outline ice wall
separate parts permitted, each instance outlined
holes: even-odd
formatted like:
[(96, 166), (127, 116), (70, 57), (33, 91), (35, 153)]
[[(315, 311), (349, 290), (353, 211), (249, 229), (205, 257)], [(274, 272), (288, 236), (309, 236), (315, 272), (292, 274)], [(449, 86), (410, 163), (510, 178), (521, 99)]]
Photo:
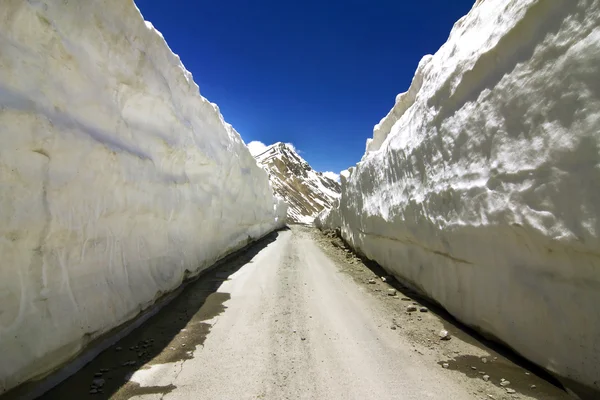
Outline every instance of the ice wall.
[(258, 167), (235, 129), (225, 123), (217, 107), (201, 97), (191, 75), (149, 22), (145, 22), (131, 0), (83, 1), (2, 1), (0, 12), (0, 394), (24, 381), (42, 376), (78, 353), (89, 341), (135, 316), (162, 294), (175, 289), (185, 277), (197, 274), (223, 255), (272, 230), (285, 209), (274, 198), (265, 172)]
[(340, 208), (318, 218), (321, 225), (341, 228), (342, 235), (359, 251), (436, 300), (460, 320), (498, 338), (529, 359), (562, 377), (569, 387), (575, 382), (600, 390), (600, 164), (600, 2), (596, 0), (551, 1), (519, 0), (488, 0), (477, 2), (469, 14), (456, 23), (448, 40), (434, 56), (426, 56), (408, 93), (401, 95), (394, 109), (377, 127), (363, 159), (342, 182)]

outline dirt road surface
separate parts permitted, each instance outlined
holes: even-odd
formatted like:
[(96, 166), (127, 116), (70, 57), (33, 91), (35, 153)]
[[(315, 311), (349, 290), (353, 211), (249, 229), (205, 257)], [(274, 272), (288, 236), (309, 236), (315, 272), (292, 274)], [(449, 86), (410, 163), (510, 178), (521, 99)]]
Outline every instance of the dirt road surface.
[[(294, 226), (272, 234), (222, 266), (189, 285), (182, 294), (142, 326), (107, 350), (80, 371), (42, 397), (48, 399), (135, 399), (139, 400), (212, 399), (418, 399), (568, 399), (565, 392), (481, 342), (449, 319), (443, 312), (381, 279), (382, 273), (350, 253), (339, 240), (306, 227)], [(439, 333), (443, 328), (450, 332), (451, 340), (440, 340)], [(410, 304), (419, 308), (415, 313), (405, 311)], [(501, 378), (511, 383), (501, 385)]]

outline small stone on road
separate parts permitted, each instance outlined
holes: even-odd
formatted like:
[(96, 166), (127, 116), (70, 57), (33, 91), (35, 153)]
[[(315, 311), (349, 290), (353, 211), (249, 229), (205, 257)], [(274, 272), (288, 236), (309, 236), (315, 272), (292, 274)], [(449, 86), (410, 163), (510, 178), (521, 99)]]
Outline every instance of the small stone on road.
[(105, 381), (104, 379), (94, 379), (91, 384), (99, 388), (100, 387), (102, 387), (104, 385)]
[(440, 340), (450, 340), (451, 337), (449, 332), (446, 330), (441, 330), (439, 334)]

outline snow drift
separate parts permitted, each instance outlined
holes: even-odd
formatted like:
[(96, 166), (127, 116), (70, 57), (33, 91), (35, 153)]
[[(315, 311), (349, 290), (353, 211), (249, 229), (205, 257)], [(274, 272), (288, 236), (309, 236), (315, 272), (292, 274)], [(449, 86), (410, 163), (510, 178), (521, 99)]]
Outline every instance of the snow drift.
[(342, 195), (338, 209), (320, 215), (318, 225), (340, 229), (344, 238), (359, 251), (436, 300), (460, 320), (501, 340), (529, 359), (564, 378), (600, 390), (600, 314), (597, 309), (600, 304), (600, 1), (485, 0), (477, 2), (469, 14), (456, 23), (448, 40), (435, 55), (423, 58), (409, 91), (399, 96), (393, 110), (376, 126), (363, 160), (342, 179)]
[(164, 293), (175, 289), (185, 277), (195, 275), (229, 252), (274, 229), (286, 211), (274, 197), (266, 173), (258, 167), (237, 132), (223, 120), (217, 107), (202, 97), (191, 76), (152, 25), (144, 21), (132, 1), (108, 0), (100, 1), (5, 1), (0, 9), (0, 223), (0, 393), (27, 380), (42, 376), (78, 353), (91, 340), (135, 316)]

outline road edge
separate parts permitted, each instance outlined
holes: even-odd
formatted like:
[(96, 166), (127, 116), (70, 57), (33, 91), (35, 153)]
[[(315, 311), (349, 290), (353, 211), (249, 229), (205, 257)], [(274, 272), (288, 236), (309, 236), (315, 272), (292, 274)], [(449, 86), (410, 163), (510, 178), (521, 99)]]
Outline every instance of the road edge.
[(77, 372), (103, 352), (131, 333), (179, 296), (187, 286), (234, 258), (239, 256), (271, 235), (280, 231), (289, 229), (288, 225), (273, 230), (235, 250), (226, 253), (212, 265), (192, 276), (188, 277), (174, 290), (159, 297), (149, 306), (131, 319), (93, 340), (71, 359), (47, 375), (39, 379), (25, 382), (1, 395), (0, 399), (5, 400), (17, 399), (22, 400), (33, 400), (43, 395), (64, 381)]

